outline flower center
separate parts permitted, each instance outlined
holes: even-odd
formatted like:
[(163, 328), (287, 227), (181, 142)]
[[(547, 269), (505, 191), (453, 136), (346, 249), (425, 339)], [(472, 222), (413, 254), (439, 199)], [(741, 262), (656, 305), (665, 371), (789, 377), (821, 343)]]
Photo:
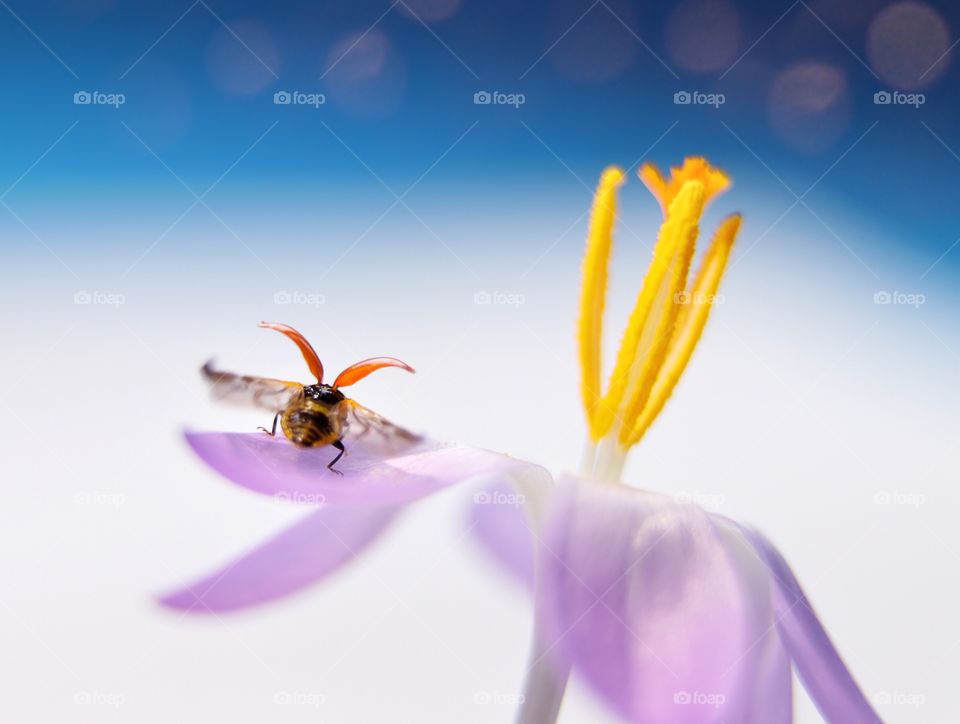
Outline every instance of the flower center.
[(702, 158), (687, 158), (681, 167), (673, 167), (668, 181), (649, 163), (640, 168), (639, 177), (659, 201), (664, 214), (651, 261), (624, 333), (605, 394), (601, 388), (603, 318), (616, 213), (617, 191), (625, 180), (624, 171), (613, 166), (603, 171), (594, 200), (584, 260), (578, 334), (581, 369), (581, 393), (589, 434), (589, 455), (585, 457), (584, 475), (617, 481), (628, 449), (639, 442), (664, 406), (691, 357), (706, 322), (740, 224), (737, 213), (725, 219), (716, 232), (692, 281), (688, 278), (702, 214), (710, 200), (730, 187), (729, 177)]

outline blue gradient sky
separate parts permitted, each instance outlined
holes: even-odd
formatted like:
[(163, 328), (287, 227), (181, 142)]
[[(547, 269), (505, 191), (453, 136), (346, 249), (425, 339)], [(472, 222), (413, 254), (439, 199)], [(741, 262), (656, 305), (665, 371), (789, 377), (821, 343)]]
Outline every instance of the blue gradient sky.
[[(191, 196), (151, 152), (200, 194), (247, 152), (210, 195), (211, 206), (251, 210), (283, 229), (306, 207), (327, 215), (346, 208), (375, 216), (392, 198), (370, 171), (400, 194), (448, 151), (408, 200), (423, 212), (481, 216), (523, 193), (527, 205), (581, 203), (578, 178), (590, 187), (604, 163), (632, 164), (653, 145), (648, 158), (665, 165), (689, 153), (704, 153), (732, 172), (742, 188), (791, 198), (775, 175), (800, 195), (832, 166), (807, 201), (817, 209), (837, 202), (850, 213), (878, 220), (901, 249), (940, 255), (960, 233), (948, 213), (960, 162), (949, 149), (959, 149), (956, 54), (950, 51), (923, 81), (924, 106), (875, 106), (873, 92), (899, 87), (873, 69), (867, 28), (886, 3), (738, 3), (709, 5), (735, 30), (712, 33), (730, 41), (709, 61), (716, 69), (692, 71), (669, 31), (678, 22), (671, 7), (633, 2), (461, 2), (450, 17), (426, 25), (383, 0), (344, 3), (222, 4), (63, 3), (11, 3), (0, 26), (7, 100), (2, 122), (6, 145), (0, 182), (11, 186), (63, 133), (68, 132), (5, 199), (29, 224), (67, 213), (79, 223), (64, 245), (97, 243), (103, 217), (172, 221)], [(783, 99), (774, 92), (778, 75), (799, 63), (819, 63), (835, 75), (811, 76)], [(273, 105), (273, 93), (284, 89), (326, 93), (328, 103), (318, 108)], [(124, 93), (127, 102), (119, 108), (73, 105), (77, 90)], [(477, 90), (523, 93), (527, 102), (520, 108), (473, 105)], [(719, 108), (674, 105), (677, 90), (724, 93), (726, 102)], [(944, 2), (931, 4), (944, 20), (950, 44), (960, 30), (960, 11)], [(936, 43), (922, 34), (894, 50)], [(444, 2), (420, 0), (421, 15)], [(360, 33), (364, 39), (328, 70)], [(770, 118), (782, 113), (786, 131)]]

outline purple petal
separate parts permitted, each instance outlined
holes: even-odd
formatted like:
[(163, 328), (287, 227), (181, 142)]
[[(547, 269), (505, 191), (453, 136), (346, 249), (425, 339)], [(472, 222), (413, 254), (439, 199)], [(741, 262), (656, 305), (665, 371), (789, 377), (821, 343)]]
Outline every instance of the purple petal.
[(348, 453), (336, 466), (344, 475), (338, 475), (326, 468), (337, 452), (331, 448), (298, 448), (282, 437), (273, 437), (260, 433), (186, 432), (186, 439), (196, 453), (209, 465), (232, 482), (256, 492), (292, 501), (334, 504), (394, 504), (411, 502), (473, 476), (505, 472), (530, 465), (521, 461), (484, 450), (426, 440), (398, 455), (391, 456), (375, 443), (356, 440), (348, 444)]
[(534, 554), (531, 517), (527, 510), (527, 498), (514, 487), (505, 483), (480, 488), (474, 493), (468, 513), (468, 526), (483, 551), (510, 576), (532, 592), (534, 583)]
[[(696, 506), (677, 504), (667, 498), (614, 485), (578, 482), (560, 492), (545, 521), (540, 564), (543, 580), (536, 597), (544, 635), (602, 697), (627, 720), (639, 722), (789, 722), (792, 705), (782, 658), (771, 666), (769, 648), (776, 644), (766, 571), (743, 540)], [(760, 718), (771, 711), (780, 713), (773, 719)]]
[(756, 655), (758, 666), (756, 674), (756, 684), (753, 690), (753, 704), (752, 715), (748, 720), (760, 724), (793, 724), (793, 684), (790, 658), (776, 630), (772, 623), (763, 641), (758, 642)]
[(828, 721), (864, 724), (881, 721), (838, 654), (789, 566), (773, 545), (758, 532), (744, 528), (744, 532), (770, 570), (773, 584), (773, 601), (781, 638), (797, 669), (799, 677), (824, 718)]
[(390, 523), (398, 509), (390, 506), (351, 507), (320, 508), (291, 527), (214, 573), (160, 599), (164, 606), (196, 613), (207, 613), (231, 611), (257, 605), (295, 592), (322, 579), (349, 562), (366, 548)]

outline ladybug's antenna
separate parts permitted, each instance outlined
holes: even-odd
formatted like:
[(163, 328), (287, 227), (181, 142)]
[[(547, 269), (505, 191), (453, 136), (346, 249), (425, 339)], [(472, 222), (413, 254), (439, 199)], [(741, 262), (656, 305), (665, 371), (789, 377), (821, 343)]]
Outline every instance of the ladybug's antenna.
[(337, 377), (333, 385), (334, 389), (351, 385), (357, 382), (377, 370), (387, 367), (398, 367), (415, 374), (415, 370), (410, 366), (398, 359), (386, 357), (378, 357), (364, 360), (354, 364), (343, 370)]
[(311, 345), (301, 333), (289, 326), (281, 323), (269, 322), (260, 322), (258, 327), (272, 329), (280, 332), (292, 340), (298, 346), (311, 373), (316, 376), (318, 383), (322, 383), (324, 371), (323, 366), (317, 354)]

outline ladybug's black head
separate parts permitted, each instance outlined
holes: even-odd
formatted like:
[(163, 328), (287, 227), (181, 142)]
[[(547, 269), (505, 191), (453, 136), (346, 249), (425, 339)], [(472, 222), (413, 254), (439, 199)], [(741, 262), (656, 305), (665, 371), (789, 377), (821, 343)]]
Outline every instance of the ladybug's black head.
[(324, 404), (333, 405), (344, 400), (345, 396), (340, 391), (329, 385), (320, 383), (316, 384), (304, 386), (303, 390), (306, 397)]

